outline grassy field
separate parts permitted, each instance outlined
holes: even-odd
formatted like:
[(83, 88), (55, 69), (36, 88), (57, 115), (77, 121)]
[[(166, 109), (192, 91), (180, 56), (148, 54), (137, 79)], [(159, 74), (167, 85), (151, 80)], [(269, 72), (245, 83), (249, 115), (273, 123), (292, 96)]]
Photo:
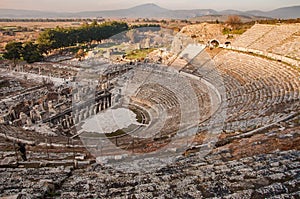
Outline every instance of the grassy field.
[(132, 60), (141, 59), (145, 59), (149, 53), (150, 53), (155, 50), (154, 48), (151, 48), (147, 49), (143, 49), (130, 51), (126, 53), (126, 58)]

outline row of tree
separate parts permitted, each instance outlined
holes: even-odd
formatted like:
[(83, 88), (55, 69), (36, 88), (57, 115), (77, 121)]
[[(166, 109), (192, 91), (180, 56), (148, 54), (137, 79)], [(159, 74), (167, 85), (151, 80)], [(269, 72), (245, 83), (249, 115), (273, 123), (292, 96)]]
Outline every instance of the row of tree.
[(42, 53), (39, 48), (38, 45), (31, 42), (27, 42), (23, 43), (19, 42), (9, 42), (5, 47), (6, 52), (2, 56), (6, 59), (13, 60), (15, 66), (16, 64), (16, 60), (22, 59), (29, 63), (40, 61), (44, 58), (43, 57)]
[(37, 42), (40, 48), (43, 53), (47, 53), (51, 50), (75, 45), (79, 43), (89, 43), (92, 41), (99, 41), (110, 38), (112, 36), (129, 29), (127, 23), (119, 22), (107, 22), (100, 24), (95, 21), (90, 24), (85, 24), (78, 28), (65, 28), (57, 27), (54, 29), (48, 29), (41, 33), (38, 38)]
[(121, 22), (107, 22), (99, 24), (95, 21), (90, 24), (85, 23), (81, 27), (77, 28), (64, 28), (58, 27), (54, 29), (48, 29), (42, 32), (37, 39), (36, 43), (30, 42), (20, 43), (22, 42), (11, 42), (6, 45), (5, 50), (7, 51), (2, 55), (6, 59), (13, 60), (15, 65), (17, 60), (22, 59), (30, 63), (31, 63), (43, 60), (43, 54), (48, 54), (52, 50), (61, 48), (66, 47), (73, 46), (79, 43), (88, 43), (92, 41), (99, 41), (110, 38), (112, 36), (129, 29), (128, 24)]

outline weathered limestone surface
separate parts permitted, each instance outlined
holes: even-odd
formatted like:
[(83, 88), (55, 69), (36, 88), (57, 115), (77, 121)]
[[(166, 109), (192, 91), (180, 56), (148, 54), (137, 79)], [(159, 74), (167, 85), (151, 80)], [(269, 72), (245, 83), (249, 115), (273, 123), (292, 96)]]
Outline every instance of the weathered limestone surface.
[(213, 154), (202, 160), (195, 154), (188, 158), (183, 158), (174, 164), (153, 173), (145, 173), (135, 174), (121, 173), (110, 169), (95, 165), (85, 170), (76, 170), (70, 178), (64, 183), (59, 191), (60, 197), (65, 198), (81, 198), (86, 197), (95, 198), (125, 198), (129, 197), (144, 198), (166, 198), (170, 197), (189, 198), (266, 198), (276, 197), (280, 198), (284, 196), (288, 196), (296, 199), (299, 195), (300, 180), (299, 171), (300, 166), (299, 161), (299, 151), (287, 151), (281, 152), (279, 151), (272, 154), (264, 154), (256, 156), (244, 158), (239, 160), (225, 161), (219, 161), (219, 155), (226, 157), (226, 154)]

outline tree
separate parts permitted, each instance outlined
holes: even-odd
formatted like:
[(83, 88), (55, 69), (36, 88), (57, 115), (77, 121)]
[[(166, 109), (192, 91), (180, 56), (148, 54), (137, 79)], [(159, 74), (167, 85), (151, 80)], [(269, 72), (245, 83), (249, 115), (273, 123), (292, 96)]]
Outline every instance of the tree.
[(5, 48), (6, 52), (3, 55), (4, 58), (6, 59), (13, 60), (14, 64), (15, 67), (16, 65), (16, 60), (20, 59), (22, 54), (23, 49), (22, 44), (21, 42), (11, 42), (9, 43), (5, 46)]
[(38, 44), (37, 45), (37, 46), (39, 50), (41, 53), (42, 54), (46, 54), (47, 55), (51, 49), (50, 46), (45, 44), (40, 43)]
[(48, 29), (40, 34), (37, 41), (39, 47), (43, 53), (49, 53), (52, 49), (56, 49), (65, 47), (72, 46), (78, 43), (89, 43), (94, 40), (99, 41), (106, 39), (112, 36), (122, 32), (128, 30), (128, 26), (127, 23), (119, 22), (109, 22), (98, 24), (97, 21), (92, 21), (91, 25), (87, 24), (87, 23), (78, 28), (65, 28), (57, 27), (54, 29)]
[(237, 29), (241, 24), (242, 23), (240, 17), (236, 15), (229, 15), (227, 20), (226, 23), (230, 25), (235, 29)]
[(37, 41), (39, 48), (43, 53), (47, 54), (52, 50), (50, 49), (54, 49), (53, 46), (54, 41), (55, 43), (54, 38), (54, 31), (50, 29), (48, 29), (39, 34), (39, 36), (37, 40)]
[(22, 51), (23, 59), (28, 63), (32, 63), (37, 62), (42, 60), (43, 56), (42, 57), (42, 52), (39, 50), (38, 45), (34, 44), (31, 42), (26, 42), (23, 46), (23, 53)]
[(97, 26), (98, 25), (97, 20), (93, 20), (93, 21), (90, 26), (93, 27)]

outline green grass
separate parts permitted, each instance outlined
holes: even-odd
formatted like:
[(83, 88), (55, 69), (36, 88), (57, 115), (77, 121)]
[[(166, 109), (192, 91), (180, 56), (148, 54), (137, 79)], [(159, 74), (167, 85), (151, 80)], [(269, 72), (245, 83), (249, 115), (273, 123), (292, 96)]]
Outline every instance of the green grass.
[(6, 27), (2, 27), (1, 29), (6, 30), (14, 30), (18, 28), (15, 26), (4, 26)]
[(150, 49), (146, 49), (134, 50), (126, 53), (126, 58), (132, 60), (141, 59), (145, 59), (149, 53), (153, 52), (156, 49), (152, 48), (148, 48)]
[(239, 30), (234, 30), (230, 31), (233, 32), (230, 34), (239, 34), (240, 35), (247, 31), (246, 29), (237, 29)]
[(247, 29), (235, 29), (231, 30), (227, 28), (224, 28), (222, 32), (223, 32), (224, 35), (232, 34), (236, 34), (240, 35), (247, 31)]

